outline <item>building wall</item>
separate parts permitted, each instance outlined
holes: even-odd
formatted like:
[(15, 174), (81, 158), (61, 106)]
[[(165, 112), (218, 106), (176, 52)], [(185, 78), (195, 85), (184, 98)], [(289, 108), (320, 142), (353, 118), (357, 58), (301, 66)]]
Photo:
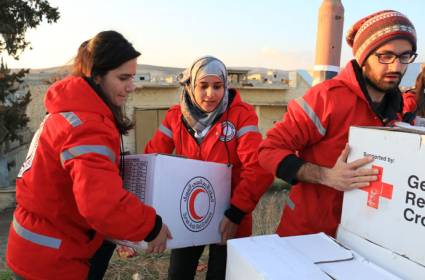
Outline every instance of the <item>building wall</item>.
[[(274, 122), (281, 120), (289, 101), (303, 95), (310, 86), (302, 80), (299, 76), (294, 87), (245, 87), (237, 88), (240, 92), (242, 99), (246, 102), (254, 106), (259, 118), (259, 128), (264, 137), (269, 129), (273, 127)], [(164, 110), (179, 102), (179, 95), (181, 90), (178, 85), (163, 85), (145, 84), (138, 87), (134, 93), (129, 96), (126, 106), (126, 113), (131, 119), (136, 120), (136, 115), (142, 116), (144, 112), (140, 113), (139, 111), (150, 110), (158, 110), (156, 124), (160, 123), (164, 114)], [(35, 132), (45, 115), (44, 102), (44, 95), (48, 87), (47, 85), (31, 85), (30, 89), (32, 96), (32, 100), (27, 109), (27, 114), (31, 116), (29, 125), (30, 131)], [(130, 131), (128, 135), (124, 137), (124, 148), (131, 153), (140, 152), (145, 142), (146, 137), (143, 138), (137, 146), (137, 138), (141, 139), (140, 133), (143, 133), (143, 126), (136, 124), (136, 128)]]
[[(135, 92), (129, 96), (126, 105), (126, 114), (134, 120), (136, 119), (137, 111), (148, 110), (161, 110), (167, 109), (171, 106), (178, 103), (180, 90), (179, 86), (169, 86), (148, 85), (137, 88)], [(124, 149), (132, 154), (136, 152), (136, 148), (139, 147), (139, 152), (144, 149), (141, 148), (146, 141), (144, 140), (140, 140), (141, 143), (136, 143), (136, 134), (141, 135), (141, 131), (142, 127), (136, 123), (136, 128), (130, 131), (128, 135), (124, 137)], [(149, 134), (153, 133), (149, 128)], [(160, 123), (163, 120), (159, 120)], [(138, 137), (141, 139), (141, 136)]]
[(266, 135), (267, 131), (271, 129), (274, 125), (277, 122), (281, 121), (284, 114), (287, 110), (287, 106), (286, 105), (278, 106), (268, 106), (264, 105), (262, 106), (255, 106), (258, 118), (259, 118), (259, 129), (263, 136), (264, 138)]
[(48, 85), (30, 85), (31, 101), (27, 108), (26, 113), (30, 118), (28, 126), (33, 134), (38, 128), (43, 119), (46, 114), (44, 103), (44, 97), (46, 92), (48, 88)]
[(29, 121), (27, 125), (31, 132), (34, 133), (38, 128), (46, 113), (44, 105), (44, 97), (46, 92), (48, 88), (48, 85), (29, 85), (29, 89), (31, 96), (31, 100), (27, 107), (26, 112), (27, 116), (29, 117)]
[(15, 148), (7, 152), (6, 156), (6, 160), (8, 165), (8, 179), (9, 185), (12, 185), (16, 178), (16, 176), (21, 168), (22, 164), (25, 160), (28, 153), (30, 142), (25, 143), (25, 144)]
[(38, 128), (46, 113), (44, 109), (44, 95), (47, 89), (47, 85), (30, 85), (29, 89), (31, 94), (31, 101), (27, 107), (26, 113), (30, 119), (28, 123), (29, 131), (25, 130), (22, 134), (23, 138), (22, 142), (16, 141), (12, 143), (8, 143), (9, 148), (7, 150), (3, 155), (0, 155), (0, 160), (6, 165), (0, 167), (6, 169), (1, 170), (3, 179), (9, 183), (1, 182), (0, 188), (14, 185), (14, 182), (23, 162), (25, 160), (33, 134)]

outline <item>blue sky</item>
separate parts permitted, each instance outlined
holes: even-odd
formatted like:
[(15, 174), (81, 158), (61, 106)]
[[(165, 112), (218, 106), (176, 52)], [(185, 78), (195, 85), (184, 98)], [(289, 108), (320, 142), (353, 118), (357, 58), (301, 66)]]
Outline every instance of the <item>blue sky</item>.
[[(138, 63), (166, 66), (186, 67), (197, 57), (207, 54), (214, 55), (221, 59), (229, 66), (254, 66), (283, 69), (312, 68), (314, 61), (318, 11), (323, 0), (264, 0), (260, 1), (224, 0), (183, 0), (179, 1), (153, 0), (117, 0), (50, 0), (51, 5), (59, 7), (61, 17), (57, 23), (51, 25), (44, 23), (37, 28), (28, 32), (27, 37), (32, 43), (32, 50), (26, 50), (21, 56), (19, 61), (5, 58), (10, 68), (18, 67), (41, 68), (59, 66), (71, 61), (80, 43), (103, 30), (114, 29), (124, 34), (142, 54)], [(341, 0), (345, 10), (344, 18), (344, 36), (349, 27), (357, 20), (373, 12), (384, 9), (395, 9), (407, 15), (416, 27), (418, 38), (418, 61), (425, 62), (425, 2), (421, 0), (396, 1), (392, 0)], [(353, 56), (344, 39), (342, 43), (342, 53), (341, 64), (344, 64)]]

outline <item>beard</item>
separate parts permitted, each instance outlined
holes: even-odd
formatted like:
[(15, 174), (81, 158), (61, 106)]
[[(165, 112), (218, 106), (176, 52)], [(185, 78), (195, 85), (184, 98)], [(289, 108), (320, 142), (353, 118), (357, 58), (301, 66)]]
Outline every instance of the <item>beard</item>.
[[(388, 72), (384, 73), (381, 77), (377, 77), (373, 75), (373, 72), (371, 68), (367, 62), (365, 65), (364, 76), (366, 83), (377, 91), (382, 93), (383, 94), (393, 91), (398, 88), (404, 73), (398, 72)], [(385, 77), (389, 75), (394, 76), (398, 76), (398, 79), (397, 79), (393, 81), (385, 81)]]

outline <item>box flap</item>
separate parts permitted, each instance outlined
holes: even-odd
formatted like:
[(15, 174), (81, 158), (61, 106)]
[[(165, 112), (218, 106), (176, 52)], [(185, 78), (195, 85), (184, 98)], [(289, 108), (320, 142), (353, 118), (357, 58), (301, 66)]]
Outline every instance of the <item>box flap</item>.
[(354, 252), (353, 253), (355, 257), (356, 261), (343, 261), (330, 263), (326, 263), (318, 264), (319, 267), (329, 275), (331, 275), (334, 279), (355, 280), (361, 279), (364, 280), (368, 279), (373, 280), (379, 279), (380, 280), (400, 280), (402, 279), (392, 274), (378, 266), (366, 260), (359, 255)]
[(369, 262), (356, 253), (344, 247), (334, 240), (323, 233), (316, 234), (281, 238), (276, 235), (260, 236), (246, 238), (236, 239), (228, 241), (228, 249), (227, 270), (226, 279), (242, 279), (246, 280), (256, 279), (328, 279), (351, 280), (364, 279), (399, 280), (399, 278), (387, 271)]
[[(300, 253), (283, 238), (281, 238), (276, 235), (266, 235), (253, 237), (234, 239), (228, 241), (228, 256), (227, 275), (226, 279), (303, 279), (307, 280), (314, 279), (330, 279), (326, 274), (321, 271), (316, 265), (312, 263), (310, 259)], [(250, 275), (246, 275), (245, 270), (251, 270)]]
[(410, 132), (420, 134), (425, 134), (425, 127), (419, 126), (415, 126), (408, 124), (410, 123), (400, 122), (396, 122), (395, 125), (396, 127), (405, 132)]
[[(337, 239), (346, 246), (354, 250), (359, 254), (361, 254), (364, 258), (363, 262), (373, 261), (374, 264), (379, 265), (381, 270), (385, 269), (389, 272), (403, 279), (417, 280), (422, 279), (425, 274), (425, 266), (419, 264), (407, 258), (374, 243), (352, 232), (341, 225), (338, 226)], [(374, 278), (378, 280), (382, 278)], [(364, 279), (360, 277), (357, 279)]]
[[(153, 154), (149, 154), (161, 160), (164, 160), (168, 162), (179, 162), (184, 163), (190, 161), (195, 162), (199, 162), (203, 163), (208, 162), (209, 165), (212, 166), (216, 165), (217, 166), (225, 166), (230, 169), (231, 169), (232, 165), (229, 165), (225, 163), (214, 162), (188, 158), (185, 156), (178, 155), (172, 154), (168, 154), (157, 153)], [(146, 154), (142, 154), (143, 156)]]
[(382, 130), (398, 132), (412, 133), (417, 134), (425, 135), (425, 127), (419, 126), (414, 126), (404, 122), (396, 122), (394, 127), (374, 126), (351, 126), (354, 127), (368, 129)]
[(332, 262), (347, 260), (353, 260), (353, 253), (349, 250), (343, 247), (328, 236), (322, 232), (317, 234), (313, 234), (300, 236), (296, 236), (288, 237), (284, 238), (287, 242), (302, 254), (309, 258), (313, 263)]

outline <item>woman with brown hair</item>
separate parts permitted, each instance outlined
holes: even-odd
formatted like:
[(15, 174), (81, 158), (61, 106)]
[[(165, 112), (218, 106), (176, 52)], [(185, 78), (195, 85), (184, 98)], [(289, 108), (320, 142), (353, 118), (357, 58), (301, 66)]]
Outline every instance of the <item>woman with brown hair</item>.
[(425, 68), (423, 66), (421, 71), (418, 75), (414, 87), (410, 89), (403, 93), (404, 111), (405, 116), (411, 116), (409, 122), (414, 122), (416, 125), (425, 126)]
[[(17, 205), (9, 235), (7, 253), (7, 263), (15, 274), (25, 279), (87, 279), (91, 260), (106, 238), (148, 242), (148, 252), (162, 252), (166, 246), (166, 239), (172, 237), (167, 227), (156, 213), (154, 209), (144, 204), (134, 195), (124, 189), (120, 172), (122, 136), (133, 126), (122, 110), (127, 97), (135, 88), (133, 81), (137, 65), (137, 58), (140, 54), (120, 33), (113, 31), (103, 31), (91, 39), (81, 44), (73, 68), (73, 74), (53, 84), (48, 90), (45, 97), (45, 106), (48, 113), (35, 134), (26, 159), (18, 175), (16, 186)], [(98, 261), (107, 265), (109, 259), (101, 256)], [(98, 279), (103, 276), (104, 269), (100, 269), (102, 274)]]

